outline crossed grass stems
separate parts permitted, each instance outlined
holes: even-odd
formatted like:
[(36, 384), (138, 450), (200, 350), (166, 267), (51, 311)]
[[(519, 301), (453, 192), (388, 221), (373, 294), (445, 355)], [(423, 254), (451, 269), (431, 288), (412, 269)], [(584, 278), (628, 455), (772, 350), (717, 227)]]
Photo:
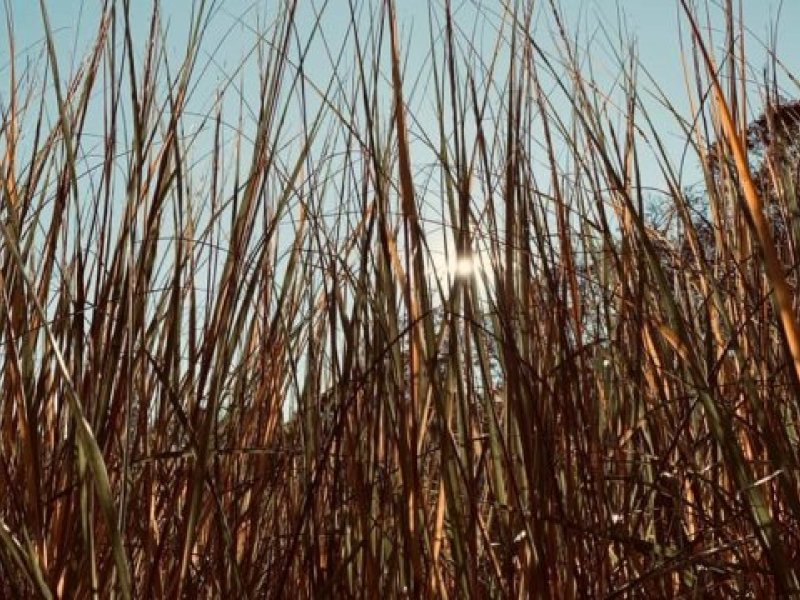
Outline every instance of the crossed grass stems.
[[(798, 591), (797, 408), (800, 353), (795, 299), (797, 178), (791, 138), (774, 129), (756, 178), (746, 128), (757, 102), (768, 131), (782, 104), (776, 86), (750, 84), (743, 23), (734, 5), (675, 4), (683, 29), (674, 55), (685, 64), (687, 118), (639, 61), (628, 40), (600, 27), (619, 75), (605, 87), (554, 3), (517, 2), (477, 11), (492, 39), (468, 30), (451, 4), (430, 6), (429, 50), (418, 77), (408, 60), (393, 2), (349, 2), (347, 34), (336, 43), (325, 37), (327, 4), (301, 24), (297, 4), (285, 1), (263, 28), (240, 21), (256, 42), (205, 113), (193, 113), (193, 97), (215, 63), (201, 51), (223, 4), (198, 0), (192, 6), (184, 56), (171, 56), (157, 1), (145, 40), (135, 39), (129, 2), (104, 2), (88, 53), (66, 78), (44, 1), (40, 5), (45, 37), (39, 62), (20, 64), (10, 3), (5, 6), (10, 59), (2, 108), (2, 245), (0, 249), (2, 508), (0, 512), (0, 588), (4, 595), (55, 597), (313, 596), (572, 597), (789, 595)], [(707, 221), (698, 219), (646, 95), (670, 112), (700, 170)], [(433, 221), (451, 233), (455, 257), (483, 256), (481, 272), (432, 276)], [(663, 227), (646, 217), (656, 199), (643, 175), (656, 170)], [(323, 49), (332, 66), (326, 81), (308, 71)], [(553, 44), (541, 47), (536, 14), (552, 26)], [(257, 91), (244, 85), (247, 60), (257, 63)], [(769, 71), (797, 83), (773, 52)], [(704, 19), (721, 22), (722, 56)], [(434, 108), (431, 118), (413, 110), (422, 95)]]

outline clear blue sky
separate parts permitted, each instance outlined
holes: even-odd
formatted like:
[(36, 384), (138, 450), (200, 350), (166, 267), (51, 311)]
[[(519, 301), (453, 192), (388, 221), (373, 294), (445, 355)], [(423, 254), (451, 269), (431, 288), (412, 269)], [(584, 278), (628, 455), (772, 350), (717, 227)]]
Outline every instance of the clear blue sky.
[[(597, 79), (612, 81), (618, 68), (616, 60), (611, 58), (609, 42), (622, 22), (627, 37), (635, 39), (642, 64), (679, 109), (687, 114), (680, 50), (680, 30), (683, 25), (684, 43), (688, 38), (678, 0), (563, 0), (557, 3), (563, 8), (568, 32), (578, 36), (578, 42), (591, 58)], [(195, 110), (199, 115), (208, 114), (218, 88), (236, 69), (254, 43), (254, 29), (269, 23), (275, 9), (283, 0), (220, 0), (201, 54), (201, 64), (207, 62), (209, 66), (197, 89)], [(747, 29), (746, 48), (753, 79), (760, 84), (768, 57), (765, 47), (775, 43), (778, 55), (790, 72), (800, 75), (800, 39), (794, 31), (800, 21), (800, 0), (742, 0)], [(52, 27), (55, 32), (62, 75), (68, 76), (76, 67), (95, 34), (101, 0), (46, 0)], [(37, 58), (42, 56), (44, 34), (38, 0), (5, 0), (0, 11), (5, 17), (9, 8), (16, 43), (18, 73), (29, 63), (35, 72)], [(411, 81), (418, 74), (425, 77), (429, 46), (428, 0), (396, 0)], [(168, 28), (168, 50), (175, 53), (184, 51), (192, 0), (162, 0), (163, 20)], [(322, 19), (323, 36), (334, 46), (342, 40), (348, 20), (347, 0), (329, 0)], [(503, 4), (497, 0), (467, 1), (452, 0), (459, 25), (467, 31), (476, 26), (476, 5), (489, 14)], [(552, 20), (546, 16), (548, 3), (540, 0), (533, 34), (545, 49), (554, 49)], [(4, 17), (0, 36), (0, 104), (5, 104), (8, 88), (8, 37)], [(149, 22), (151, 0), (130, 0), (134, 13), (135, 36), (145, 39)], [(311, 28), (315, 11), (325, 4), (322, 0), (299, 0), (299, 27)], [(418, 128), (426, 128), (425, 106), (430, 110), (430, 100), (421, 93), (410, 99)], [(329, 76), (331, 67), (321, 47), (308, 67), (311, 72), (318, 71), (322, 80)], [(719, 48), (724, 40), (720, 9), (712, 4), (709, 22)], [(667, 140), (674, 121), (654, 102), (651, 112), (657, 119), (663, 114)], [(800, 92), (785, 78), (780, 78), (788, 97), (800, 97)], [(676, 132), (673, 154), (680, 155), (682, 141)], [(382, 0), (355, 3), (378, 8)], [(752, 97), (751, 113), (759, 110), (758, 97)], [(643, 72), (639, 77), (644, 89), (650, 87)]]
[[(629, 35), (636, 40), (642, 64), (651, 73), (677, 106), (686, 109), (679, 43), (679, 25), (682, 21), (677, 0), (563, 0), (556, 3), (562, 7), (570, 34), (578, 32), (581, 45), (589, 48), (597, 78), (614, 78), (615, 60), (609, 59), (607, 33), (614, 35), (621, 18)], [(270, 21), (270, 11), (285, 0), (217, 0), (218, 9), (204, 47), (204, 59), (212, 62), (197, 93), (209, 107), (217, 88), (241, 62), (253, 42), (253, 26)], [(760, 81), (767, 56), (763, 44), (777, 43), (778, 54), (792, 72), (800, 74), (800, 37), (794, 32), (800, 21), (800, 0), (741, 0), (748, 30), (747, 54), (754, 78)], [(72, 70), (94, 36), (100, 0), (46, 0), (52, 27), (56, 32), (62, 71), (65, 76)], [(43, 29), (38, 0), (4, 0), (5, 6), (0, 11), (5, 16), (10, 6), (18, 56), (17, 69), (23, 68), (26, 59), (34, 59), (42, 53)], [(424, 71), (428, 47), (428, 0), (396, 0), (411, 70)], [(165, 21), (168, 25), (171, 50), (177, 53), (183, 49), (193, 0), (161, 1)], [(323, 16), (323, 34), (335, 44), (342, 38), (348, 17), (347, 0), (329, 0)], [(486, 12), (496, 11), (502, 3), (496, 0), (453, 0), (462, 27), (469, 29), (475, 25), (475, 6), (482, 6)], [(0, 33), (0, 97), (7, 97), (8, 83), (7, 33), (4, 18)], [(147, 32), (151, 0), (133, 0), (132, 4), (135, 24), (143, 40)], [(325, 3), (321, 0), (300, 0), (300, 24), (311, 27), (314, 12)], [(552, 21), (546, 17), (536, 20), (535, 34), (544, 47), (552, 46)], [(718, 44), (724, 41), (719, 9), (712, 9), (710, 25), (718, 30)], [(317, 59), (309, 68), (318, 68), (324, 78), (331, 65)], [(788, 96), (800, 96), (800, 91), (783, 79)], [(547, 12), (547, 2), (539, 0), (539, 13)], [(380, 6), (382, 0), (371, 0), (364, 5)]]
[[(678, 51), (679, 0), (563, 0), (557, 3), (564, 10), (570, 31), (580, 30), (586, 40), (600, 25), (613, 29), (618, 21), (618, 13), (623, 15), (629, 32), (637, 39), (642, 62), (670, 87), (680, 85), (680, 67)], [(790, 60), (789, 66), (795, 70), (800, 66), (800, 38), (796, 34), (796, 28), (800, 22), (800, 2), (793, 0), (741, 0), (746, 24), (751, 34), (748, 39), (748, 55), (757, 69), (764, 56), (759, 45), (775, 32), (780, 57)], [(254, 25), (259, 15), (262, 20), (280, 0), (221, 0), (211, 37), (219, 39), (232, 28), (234, 35), (225, 38), (225, 44), (220, 50), (221, 64), (238, 62), (247, 46), (247, 27)], [(74, 48), (81, 54), (93, 33), (101, 0), (45, 0), (51, 20), (65, 56), (69, 56)], [(11, 9), (18, 50), (36, 50), (44, 38), (38, 0), (3, 0)], [(427, 28), (428, 0), (396, 0), (402, 27), (409, 39), (419, 37), (423, 46), (427, 46)], [(170, 29), (170, 38), (178, 49), (184, 36), (192, 0), (170, 0), (160, 2)], [(347, 16), (347, 0), (329, 0), (324, 19), (324, 30), (331, 36), (343, 29)], [(133, 0), (131, 4), (142, 35), (146, 32), (151, 0)], [(501, 2), (493, 0), (479, 2), (454, 0), (453, 6), (464, 15), (470, 14), (470, 5), (480, 4), (486, 7), (500, 6)], [(301, 13), (309, 23), (314, 8), (323, 6), (322, 0), (299, 0)], [(5, 73), (7, 38), (4, 17), (0, 37), (0, 45), (3, 49), (0, 65)], [(717, 11), (712, 13), (712, 27), (721, 28)], [(546, 8), (546, 2), (538, 1), (541, 10)], [(372, 4), (379, 5), (381, 0), (372, 0)], [(5, 17), (8, 10), (0, 9)]]

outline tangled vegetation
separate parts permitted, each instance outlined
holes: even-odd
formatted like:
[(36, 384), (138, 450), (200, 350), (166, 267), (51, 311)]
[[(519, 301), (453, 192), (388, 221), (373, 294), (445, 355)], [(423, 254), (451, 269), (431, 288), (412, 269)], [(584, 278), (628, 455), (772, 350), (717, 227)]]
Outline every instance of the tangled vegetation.
[[(767, 597), (800, 595), (798, 244), (800, 240), (798, 108), (776, 84), (752, 85), (742, 18), (733, 6), (675, 1), (684, 37), (676, 42), (675, 59), (685, 61), (687, 115), (670, 102), (626, 39), (609, 37), (618, 78), (595, 78), (586, 53), (552, 0), (476, 4), (480, 28), (466, 27), (449, 1), (431, 5), (424, 66), (414, 65), (393, 0), (321, 2), (310, 18), (295, 1), (268, 3), (268, 21), (240, 23), (254, 43), (198, 115), (193, 100), (216, 59), (204, 41), (224, 2), (194, 0), (185, 48), (171, 51), (157, 1), (143, 34), (127, 0), (97, 2), (97, 29), (85, 55), (70, 72), (60, 55), (44, 1), (40, 2), (44, 39), (39, 61), (20, 61), (9, 3), (5, 6), (9, 47), (0, 112), (0, 591), (3, 597), (285, 598), (290, 597), (596, 598)], [(651, 111), (652, 97), (670, 112), (701, 184), (690, 187)], [(795, 78), (773, 54), (768, 81)], [(554, 39), (543, 47), (536, 19), (550, 23)], [(341, 37), (328, 34), (332, 11), (344, 24)], [(708, 12), (721, 26), (715, 38), (703, 24)], [(440, 269), (442, 252), (456, 269)]]

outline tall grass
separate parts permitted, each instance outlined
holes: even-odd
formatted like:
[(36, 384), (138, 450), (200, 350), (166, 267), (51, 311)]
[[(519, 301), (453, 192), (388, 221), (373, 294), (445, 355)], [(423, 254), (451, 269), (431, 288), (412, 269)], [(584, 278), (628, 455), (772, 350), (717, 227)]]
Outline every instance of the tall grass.
[[(625, 39), (604, 31), (617, 79), (594, 76), (594, 64), (553, 1), (480, 5), (472, 31), (451, 2), (430, 6), (429, 48), (409, 48), (408, 34), (392, 0), (309, 6), (289, 1), (271, 4), (263, 24), (243, 17), (222, 44), (244, 31), (254, 44), (205, 105), (197, 99), (219, 59), (207, 42), (223, 4), (193, 1), (184, 49), (175, 54), (157, 1), (142, 34), (128, 2), (102, 2), (87, 55), (69, 72), (43, 0), (40, 61), (23, 65), (10, 3), (5, 5), (9, 58), (0, 106), (0, 318), (0, 595), (7, 597), (554, 597), (773, 597), (800, 594), (800, 498), (797, 481), (800, 338), (797, 316), (797, 112), (774, 83), (751, 84), (744, 23), (732, 1), (720, 7), (676, 2), (683, 33), (673, 50), (687, 77), (679, 107)], [(666, 131), (679, 131), (702, 184), (689, 188), (668, 142)], [(482, 268), (449, 276), (434, 269), (440, 249)], [(344, 25), (342, 37), (328, 34), (332, 10)], [(794, 82), (774, 53), (768, 69)], [(553, 38), (544, 44), (537, 23), (550, 23)], [(722, 46), (706, 22), (723, 22)]]

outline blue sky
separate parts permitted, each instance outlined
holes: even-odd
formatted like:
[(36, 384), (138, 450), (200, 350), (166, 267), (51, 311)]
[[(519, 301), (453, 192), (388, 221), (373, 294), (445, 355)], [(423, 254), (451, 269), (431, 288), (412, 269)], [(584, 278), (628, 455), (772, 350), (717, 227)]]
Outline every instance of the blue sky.
[[(605, 66), (613, 77), (614, 61), (607, 58), (606, 31), (614, 35), (621, 17), (629, 36), (635, 38), (642, 64), (657, 78), (659, 84), (680, 103), (683, 92), (683, 77), (678, 43), (680, 16), (678, 0), (561, 0), (558, 4), (563, 9), (570, 34), (577, 32), (601, 75)], [(207, 59), (214, 50), (213, 63), (205, 79), (206, 96), (213, 97), (214, 89), (242, 59), (252, 45), (254, 26), (269, 21), (271, 10), (279, 0), (217, 0), (218, 8), (204, 48)], [(800, 39), (793, 30), (800, 21), (800, 2), (793, 0), (741, 0), (747, 27), (747, 54), (755, 78), (762, 78), (761, 69), (768, 59), (762, 44), (776, 43), (778, 54), (792, 72), (800, 73)], [(94, 34), (100, 0), (45, 0), (59, 47), (59, 56), (64, 71), (83, 55)], [(5, 0), (4, 17), (10, 7), (18, 57), (36, 57), (42, 51), (43, 29), (38, 0)], [(400, 0), (396, 2), (411, 67), (423, 68), (428, 46), (428, 0)], [(348, 16), (347, 0), (300, 0), (300, 23), (311, 25), (315, 11), (325, 5), (322, 30), (328, 39), (336, 41), (345, 33)], [(170, 0), (161, 4), (173, 52), (180, 52), (184, 45), (193, 0)], [(475, 5), (491, 11), (502, 5), (497, 0), (452, 2), (464, 28), (471, 28)], [(151, 0), (135, 0), (132, 4), (135, 24), (144, 39), (147, 30)], [(0, 60), (0, 94), (7, 90), (7, 31), (4, 25), (0, 30), (0, 46), (4, 51)], [(549, 19), (538, 18), (535, 30), (546, 48), (551, 42), (552, 25)], [(718, 42), (722, 43), (720, 11), (712, 9), (709, 25), (718, 31)], [(547, 2), (538, 2), (540, 13), (547, 9)], [(788, 95), (800, 95), (800, 90), (788, 89)], [(373, 0), (370, 4), (377, 8), (381, 1)]]
[[(621, 14), (628, 31), (637, 40), (642, 62), (663, 80), (667, 88), (680, 86), (680, 64), (677, 44), (679, 16), (678, 0), (561, 0), (558, 4), (563, 10), (571, 31), (580, 31), (587, 39), (600, 26), (615, 29)], [(748, 54), (756, 68), (765, 56), (759, 45), (775, 35), (779, 54), (793, 70), (800, 66), (800, 39), (793, 32), (800, 20), (800, 3), (793, 0), (741, 0), (748, 30)], [(230, 31), (220, 52), (220, 64), (233, 64), (240, 60), (247, 46), (247, 28), (268, 17), (275, 0), (221, 0), (210, 38), (220, 38)], [(93, 33), (101, 0), (45, 0), (64, 57), (70, 56), (75, 48), (80, 56)], [(24, 52), (36, 49), (44, 38), (38, 0), (3, 0), (11, 10), (17, 47)], [(413, 48), (417, 37), (427, 46), (428, 0), (400, 0), (396, 2), (402, 28)], [(192, 0), (170, 0), (161, 3), (177, 51), (185, 35)], [(324, 31), (333, 37), (344, 28), (347, 18), (347, 0), (329, 0), (324, 13)], [(132, 3), (135, 21), (143, 35), (146, 31), (151, 0), (136, 0)], [(301, 0), (299, 4), (302, 17), (310, 23), (315, 10), (325, 4), (320, 0)], [(469, 14), (472, 6), (479, 4), (485, 7), (500, 6), (500, 2), (453, 1), (458, 13)], [(711, 27), (720, 29), (719, 11), (711, 11)], [(4, 24), (0, 33), (0, 43), (6, 56), (7, 32)], [(539, 2), (540, 10), (547, 8), (545, 2)], [(0, 59), (0, 67), (5, 67), (7, 60)]]
[[(621, 23), (625, 39), (634, 39), (642, 66), (681, 112), (688, 113), (679, 45), (682, 34), (685, 44), (688, 39), (678, 0), (563, 0), (557, 3), (563, 9), (567, 31), (578, 39), (600, 82), (615, 80), (619, 65), (610, 53)], [(243, 96), (248, 97), (247, 86), (255, 83), (252, 49), (256, 30), (269, 23), (280, 0), (219, 0), (199, 61), (209, 66), (198, 82), (194, 109), (199, 115), (208, 114), (218, 89), (232, 76), (245, 87)], [(800, 1), (742, 0), (746, 32), (746, 50), (754, 81), (760, 83), (764, 67), (769, 61), (766, 46), (776, 45), (778, 55), (790, 72), (800, 74), (800, 40), (793, 30), (800, 21)], [(57, 44), (61, 71), (65, 77), (75, 69), (96, 32), (99, 0), (45, 0)], [(404, 51), (408, 53), (409, 82), (419, 75), (424, 80), (429, 69), (429, 2), (425, 0), (396, 0)], [(39, 3), (35, 0), (5, 0), (4, 18), (10, 10), (17, 51), (17, 72), (42, 57), (44, 35)], [(310, 29), (323, 5), (322, 32), (331, 49), (344, 40), (348, 19), (347, 0), (300, 0), (298, 25)], [(502, 5), (498, 0), (452, 1), (459, 27), (490, 46), (493, 40), (489, 15)], [(167, 48), (177, 56), (184, 50), (193, 0), (162, 0), (163, 20), (168, 29)], [(544, 49), (557, 50), (552, 20), (547, 16), (547, 2), (539, 1), (533, 34)], [(433, 128), (431, 101), (423, 92), (408, 96), (417, 129)], [(665, 140), (675, 139), (671, 154), (680, 156), (683, 141), (668, 113), (652, 101), (650, 110), (657, 123), (663, 121)], [(149, 24), (151, 0), (131, 0), (135, 33), (144, 42)], [(329, 77), (332, 69), (321, 40), (306, 68), (322, 83)], [(8, 88), (7, 28), (0, 28), (0, 104), (4, 104)], [(712, 3), (708, 21), (719, 49), (724, 40), (721, 10)], [(800, 91), (784, 76), (780, 80), (788, 97), (800, 97)], [(639, 75), (644, 90), (652, 87), (643, 70)], [(376, 10), (381, 0), (355, 3)], [(757, 96), (751, 97), (751, 113), (757, 112), (759, 105)], [(643, 165), (652, 174), (656, 172), (655, 165)], [(489, 21), (485, 22), (476, 16), (482, 11)], [(245, 71), (236, 70), (245, 61)], [(481, 36), (481, 26), (489, 32)]]
[[(569, 34), (578, 36), (578, 42), (592, 62), (595, 78), (611, 82), (618, 73), (617, 61), (611, 56), (610, 48), (621, 22), (625, 37), (634, 39), (641, 62), (640, 82), (644, 91), (653, 87), (647, 80), (648, 72), (682, 114), (688, 114), (679, 42), (688, 38), (678, 0), (556, 0), (563, 10)], [(249, 53), (253, 47), (256, 29), (271, 21), (276, 8), (283, 0), (206, 0), (217, 7), (199, 62), (209, 65), (198, 82), (194, 110), (202, 116), (213, 106), (217, 91), (233, 74), (236, 84), (245, 85), (244, 97), (251, 96), (246, 87), (254, 81), (255, 59)], [(764, 45), (776, 44), (778, 55), (791, 73), (800, 73), (800, 39), (793, 30), (800, 21), (800, 3), (796, 0), (741, 0), (746, 28), (746, 51), (753, 81), (761, 83), (768, 56)], [(66, 78), (78, 65), (95, 33), (101, 0), (45, 0), (57, 42), (61, 73)], [(424, 79), (430, 70), (428, 0), (395, 0), (410, 73)], [(43, 53), (43, 26), (38, 0), (4, 0), (3, 17), (11, 16), (17, 51), (17, 73), (27, 65), (35, 65)], [(347, 0), (299, 0), (299, 25), (311, 28), (316, 13), (324, 7), (321, 32), (332, 49), (344, 39), (348, 19)], [(177, 57), (184, 49), (193, 0), (161, 1), (169, 51)], [(485, 43), (490, 46), (494, 33), (477, 14), (490, 15), (503, 4), (497, 0), (453, 0), (458, 26), (480, 38), (480, 27), (486, 27)], [(533, 34), (544, 48), (555, 49), (553, 20), (546, 16), (549, 3), (539, 0)], [(1, 27), (0, 37), (0, 105), (8, 95), (8, 37), (5, 25)], [(146, 38), (152, 0), (132, 0), (135, 35)], [(425, 130), (432, 104), (423, 93), (407, 94), (417, 126)], [(320, 43), (306, 67), (321, 83), (331, 75), (332, 67)], [(724, 41), (719, 1), (710, 3), (709, 25), (715, 31), (718, 48)], [(651, 111), (657, 122), (662, 121), (669, 139), (675, 120), (653, 100)], [(785, 76), (779, 79), (787, 97), (799, 97), (800, 92)], [(359, 5), (376, 11), (382, 0), (356, 1)], [(751, 99), (751, 115), (759, 111), (760, 101), (755, 94)], [(676, 155), (681, 152), (679, 131), (674, 131)], [(245, 71), (237, 71), (244, 59)]]

